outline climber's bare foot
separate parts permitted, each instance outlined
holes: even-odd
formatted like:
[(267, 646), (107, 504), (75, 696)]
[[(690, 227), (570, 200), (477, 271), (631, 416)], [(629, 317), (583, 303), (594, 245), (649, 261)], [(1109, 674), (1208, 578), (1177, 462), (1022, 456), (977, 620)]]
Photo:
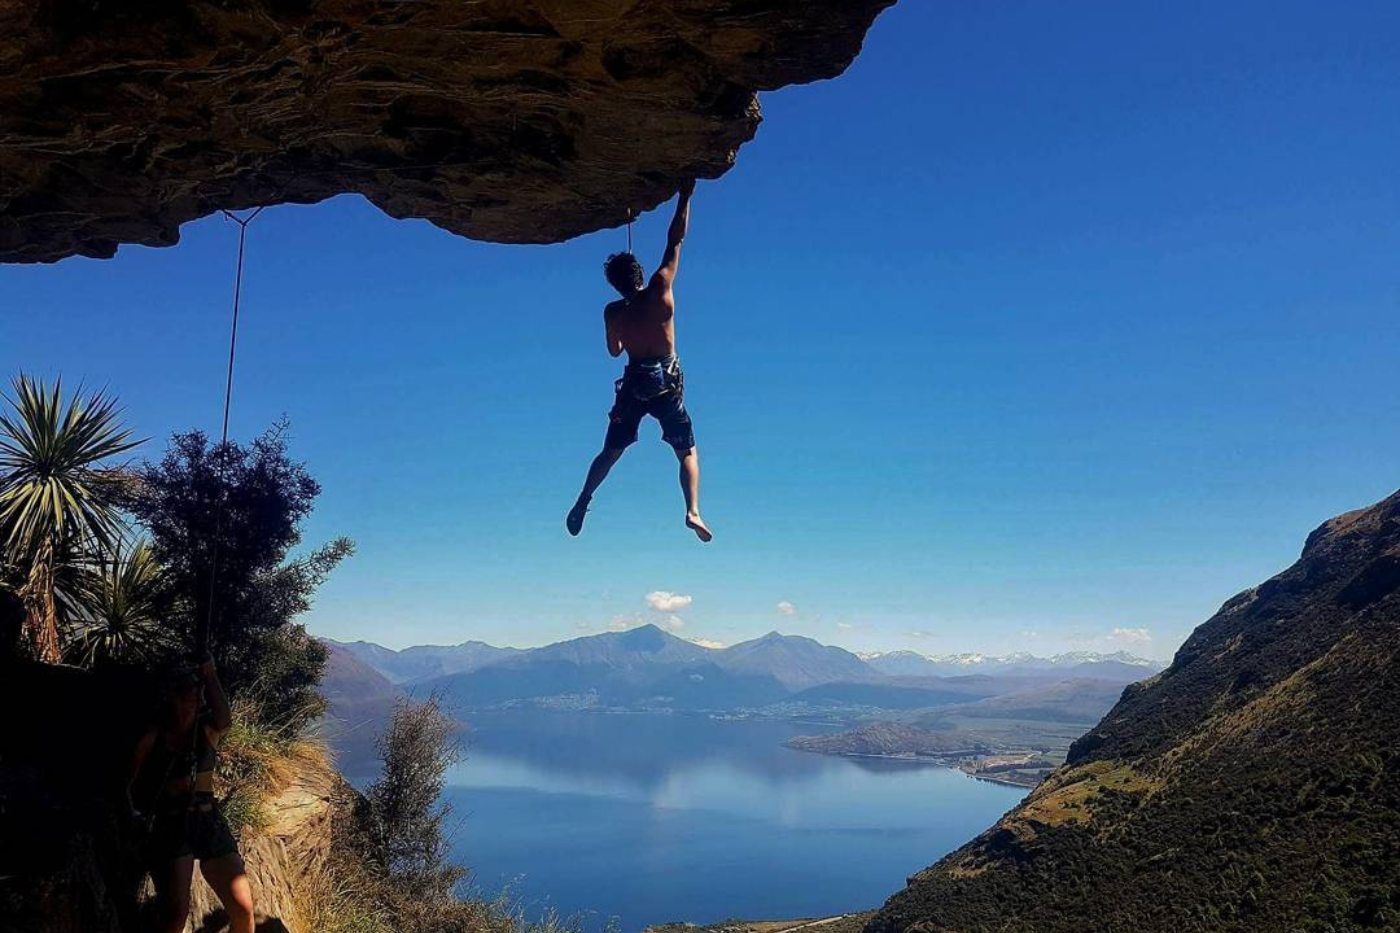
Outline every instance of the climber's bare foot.
[(685, 522), (687, 527), (693, 530), (701, 541), (707, 543), (711, 541), (713, 537), (712, 533), (698, 513), (687, 513)]

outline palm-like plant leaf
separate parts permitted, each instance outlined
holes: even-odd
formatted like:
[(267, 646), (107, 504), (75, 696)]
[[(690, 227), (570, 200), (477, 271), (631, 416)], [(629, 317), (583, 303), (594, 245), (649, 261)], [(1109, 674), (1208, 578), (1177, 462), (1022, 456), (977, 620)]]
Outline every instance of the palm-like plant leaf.
[(51, 387), (22, 374), (13, 383), (13, 396), (6, 397), (12, 410), (0, 415), (0, 546), (27, 581), (21, 591), (29, 608), (31, 636), (40, 655), (54, 660), (58, 650), (58, 626), (61, 601), (55, 582), (64, 555), (81, 554), (94, 544), (104, 550), (114, 550), (122, 532), (115, 501), (122, 475), (107, 462), (138, 445), (121, 423), (121, 412), (116, 401), (99, 391), (85, 396), (80, 388), (65, 404), (61, 379)]
[(74, 596), (83, 618), (64, 655), (71, 661), (87, 667), (106, 660), (149, 660), (174, 647), (175, 636), (165, 625), (169, 604), (170, 590), (167, 577), (148, 542), (142, 541), (126, 550), (119, 546), (94, 569), (82, 574)]
[(13, 410), (0, 416), (0, 537), (11, 555), (33, 553), (47, 541), (60, 541), (69, 536), (90, 537), (107, 547), (115, 541), (119, 526), (110, 499), (117, 478), (104, 462), (136, 447), (129, 430), (122, 427), (117, 402), (99, 391), (82, 398), (81, 390), (64, 404), (61, 379), (49, 388), (22, 374), (13, 384), (14, 396), (7, 398)]

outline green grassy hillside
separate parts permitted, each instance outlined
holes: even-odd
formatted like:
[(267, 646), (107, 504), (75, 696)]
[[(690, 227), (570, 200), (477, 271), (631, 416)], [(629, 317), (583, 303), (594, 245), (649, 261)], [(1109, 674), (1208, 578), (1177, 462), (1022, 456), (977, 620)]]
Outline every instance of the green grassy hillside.
[(1190, 637), (1166, 672), (1130, 688), (1101, 723), (1073, 745), (1067, 763), (989, 831), (913, 878), (868, 924), (866, 933), (1082, 933), (1325, 931), (1400, 930), (1400, 493), (1372, 507), (1332, 519), (1309, 537), (1300, 560), (1281, 575), (1232, 599)]

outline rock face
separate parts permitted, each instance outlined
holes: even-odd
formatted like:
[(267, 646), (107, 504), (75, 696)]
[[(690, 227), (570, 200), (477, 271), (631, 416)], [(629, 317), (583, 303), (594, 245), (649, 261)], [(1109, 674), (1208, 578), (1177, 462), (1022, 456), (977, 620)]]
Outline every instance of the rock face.
[(289, 202), (312, 203), (347, 191), (361, 194), (392, 216), (422, 218), (469, 238), (512, 243), (548, 243), (621, 223), (669, 198), (684, 177), (717, 177), (761, 121), (756, 92), (838, 75), (853, 60), (874, 17), (895, 0), (259, 0), (124, 3), (119, 0), (0, 0), (0, 261), (53, 261), (73, 254), (109, 258), (120, 244), (172, 245), (182, 223), (217, 211)]
[(1073, 746), (1067, 763), (988, 832), (915, 877), (868, 925), (867, 933), (1131, 931), (1137, 933), (1400, 930), (1400, 497), (1399, 493), (1370, 508), (1342, 515), (1313, 532), (1294, 567), (1233, 599), (1191, 636), (1166, 672), (1129, 688), (1101, 723)]

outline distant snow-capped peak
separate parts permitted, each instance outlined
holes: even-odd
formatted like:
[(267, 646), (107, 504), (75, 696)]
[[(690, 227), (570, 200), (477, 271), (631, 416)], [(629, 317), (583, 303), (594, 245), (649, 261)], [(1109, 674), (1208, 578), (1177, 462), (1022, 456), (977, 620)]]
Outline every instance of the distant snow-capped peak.
[(862, 660), (869, 661), (885, 658), (896, 658), (927, 659), (927, 656), (915, 651), (907, 649), (902, 649), (885, 652), (856, 652), (857, 656)]
[(1160, 667), (1158, 663), (1120, 650), (1110, 653), (1087, 651), (1073, 651), (1042, 657), (1024, 651), (1001, 655), (990, 655), (978, 652), (968, 652), (949, 654), (927, 654), (907, 649), (885, 652), (867, 652), (857, 654), (862, 660), (871, 661), (896, 659), (923, 660), (939, 665), (972, 669), (998, 667), (1069, 667), (1084, 664), (1113, 662), (1148, 668)]

